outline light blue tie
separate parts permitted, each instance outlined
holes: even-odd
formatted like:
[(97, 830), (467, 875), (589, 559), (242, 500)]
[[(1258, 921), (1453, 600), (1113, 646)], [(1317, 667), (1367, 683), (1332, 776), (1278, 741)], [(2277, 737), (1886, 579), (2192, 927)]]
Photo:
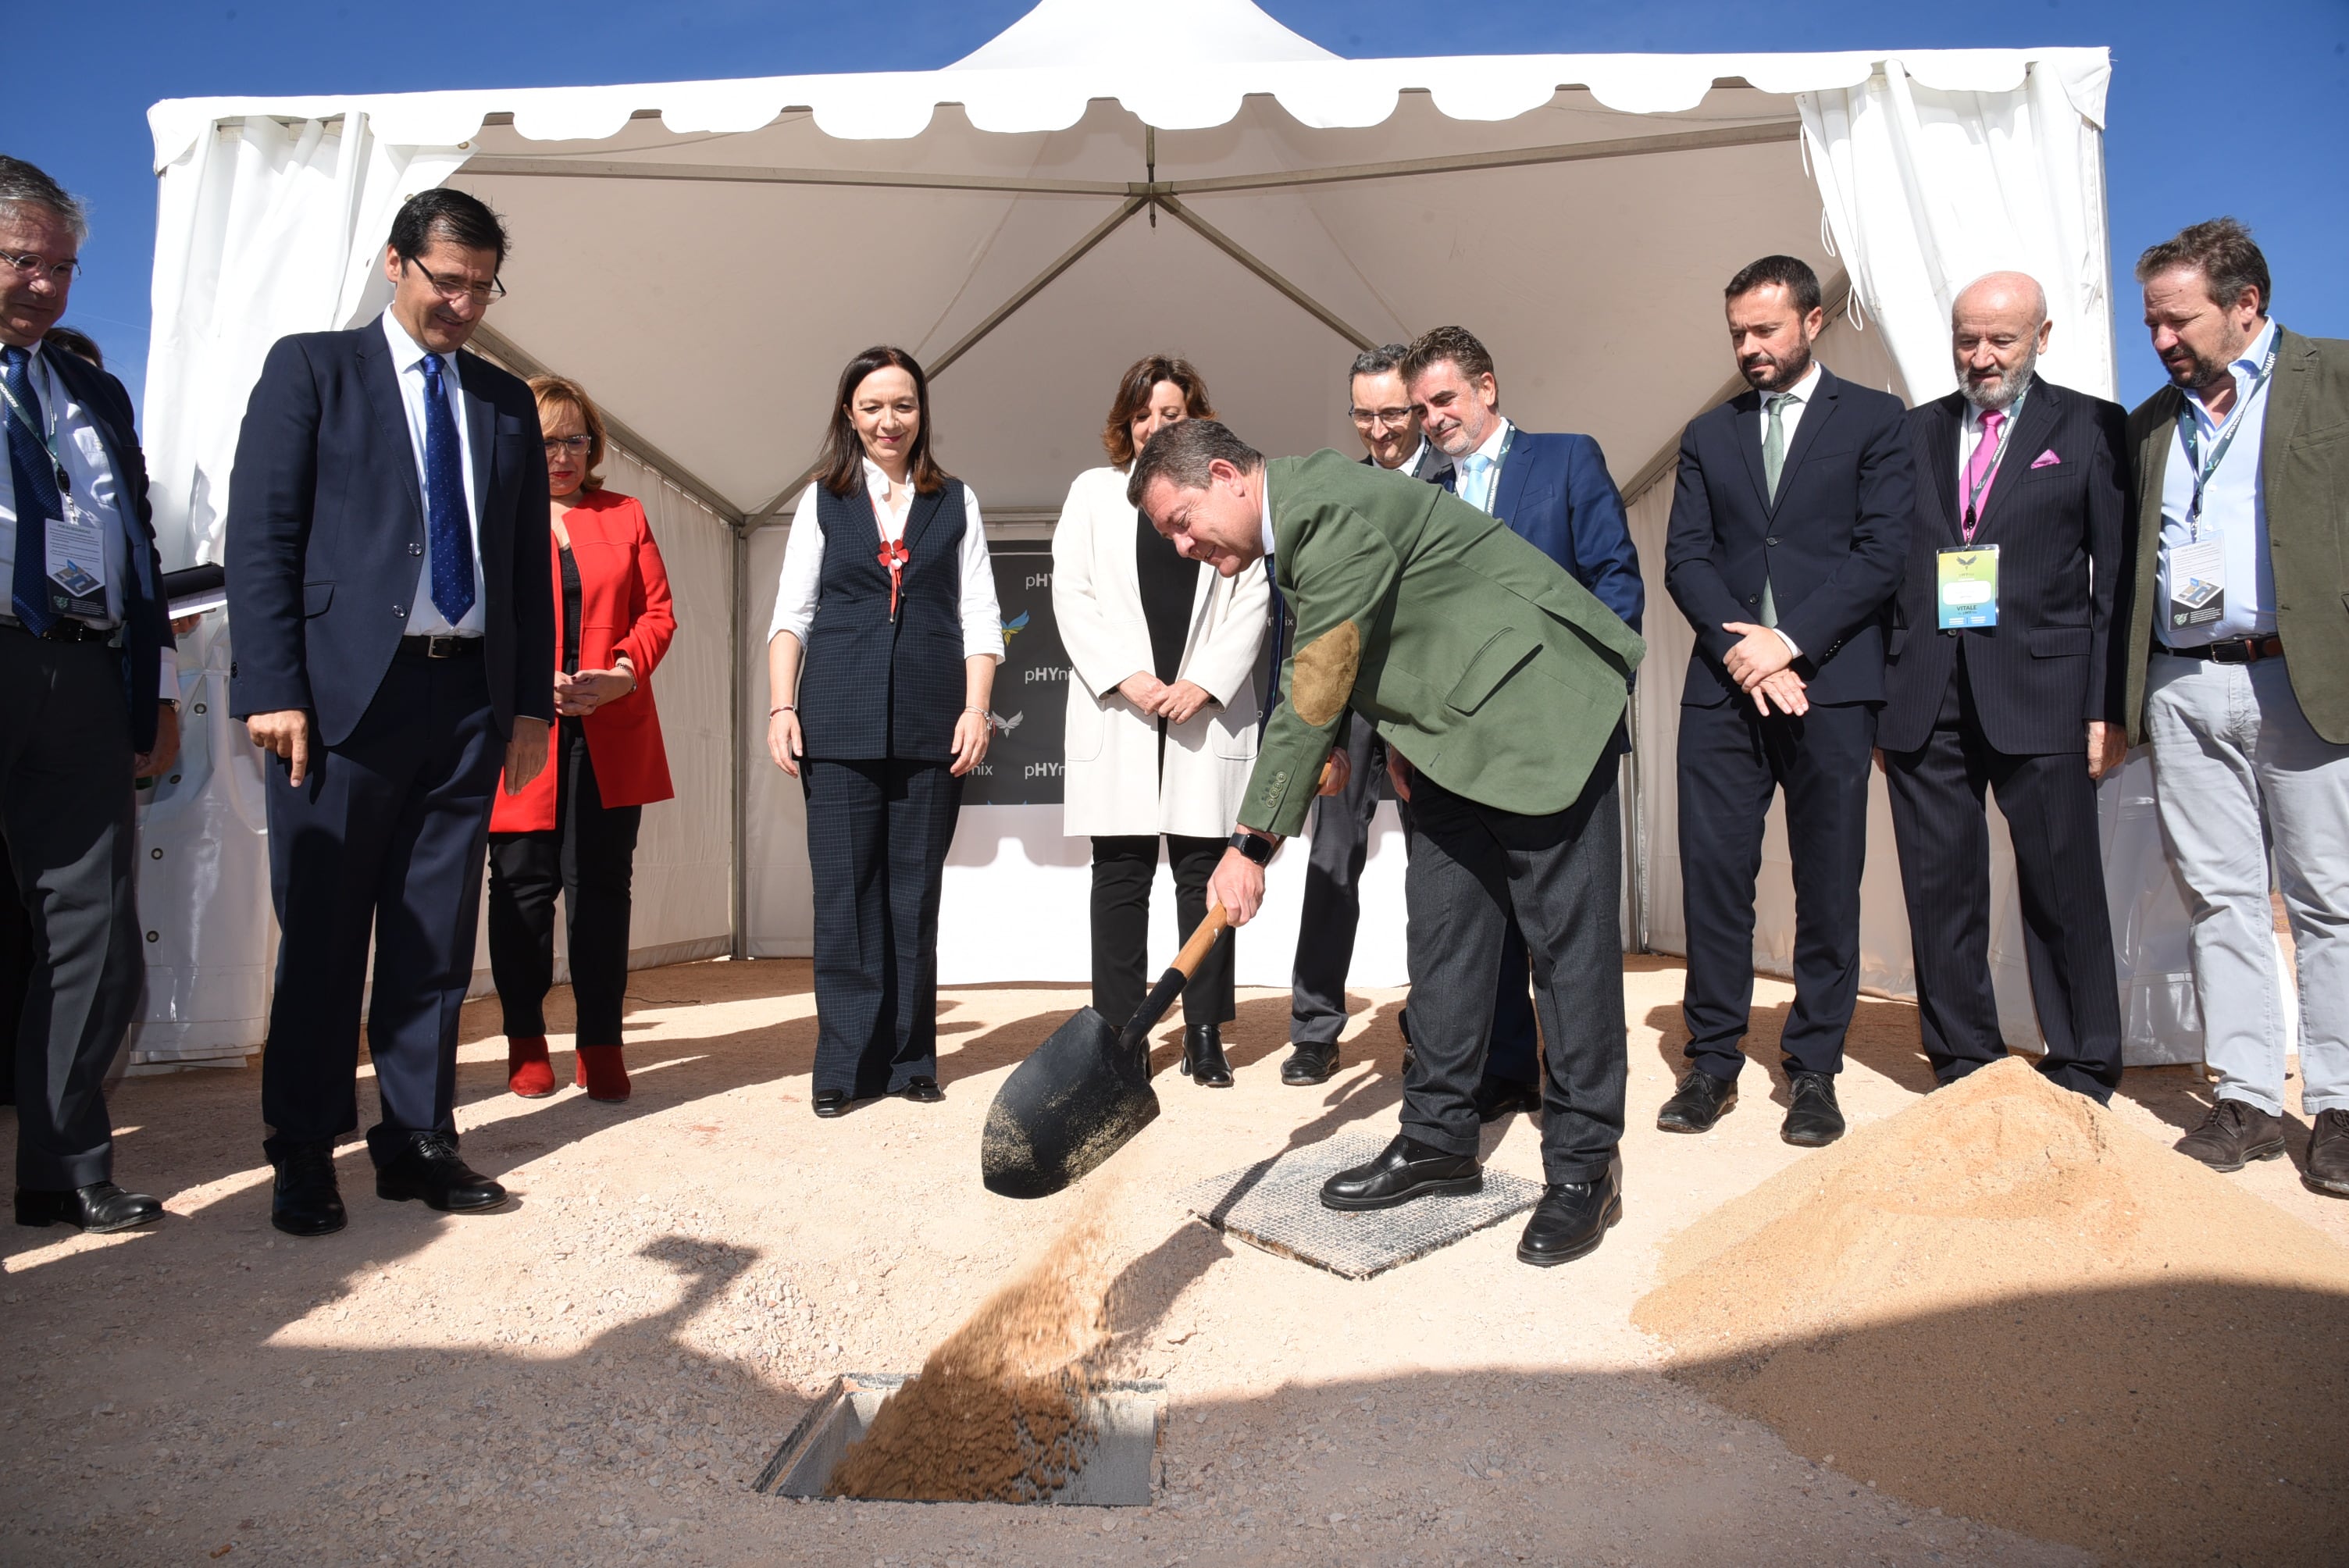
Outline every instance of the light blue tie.
[(1489, 514), (1491, 511), (1489, 492), (1494, 464), (1490, 457), (1481, 452), (1469, 454), (1463, 461), (1464, 478), (1462, 489), (1463, 499)]
[(36, 426), (42, 418), (41, 405), (28, 376), (29, 353), (20, 346), (9, 346), (0, 350), (0, 372), (16, 409), (0, 408), (0, 418), (6, 423), (6, 441), (16, 512), (11, 606), (16, 619), (35, 635), (45, 634), (58, 620), (52, 608), (47, 577), (47, 522), (64, 515), (54, 462), (33, 429), (26, 428), (26, 418)]
[(462, 449), (445, 390), (440, 356), (428, 354), (422, 363), (427, 393), (425, 427), (428, 529), (431, 601), (453, 628), (475, 603), (475, 584), (462, 469)]

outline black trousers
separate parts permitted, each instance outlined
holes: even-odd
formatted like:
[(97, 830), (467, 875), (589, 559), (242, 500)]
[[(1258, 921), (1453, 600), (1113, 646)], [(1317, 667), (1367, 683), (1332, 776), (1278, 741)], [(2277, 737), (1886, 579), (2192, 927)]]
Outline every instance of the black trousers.
[(99, 644), (50, 643), (13, 625), (0, 627), (0, 835), (5, 837), (26, 949), (21, 1002), (11, 1029), (17, 1119), (16, 1183), (19, 1187), (57, 1191), (110, 1180), (112, 1150), (102, 1082), (137, 1014), (146, 973), (135, 903), (133, 757), (119, 651)]
[(820, 1029), (812, 1088), (842, 1089), (859, 1099), (903, 1088), (912, 1078), (936, 1076), (936, 944), (944, 866), (956, 827), (963, 785), (945, 762), (808, 759), (802, 765), (814, 914), (814, 984)]
[(1748, 1027), (1754, 974), (1754, 896), (1767, 814), (1775, 792), (1783, 789), (1795, 901), (1795, 1004), (1780, 1040), (1788, 1070), (1838, 1073), (1858, 983), (1859, 891), (1866, 853), (1869, 773), (1877, 716), (1874, 705), (1815, 706), (1803, 717), (1758, 714), (1744, 697), (1715, 707), (1682, 707), (1677, 771), (1680, 848), (1688, 951), (1684, 1006), (1689, 1060), (1719, 1078), (1733, 1081), (1744, 1060), (1739, 1045)]
[(1554, 1182), (1588, 1181), (1606, 1171), (1623, 1130), (1627, 1048), (1619, 923), (1621, 834), (1617, 796), (1618, 759), (1611, 751), (1601, 759), (1574, 806), (1542, 817), (1506, 812), (1465, 799), (1422, 775), (1414, 784), (1407, 887), (1413, 1055), (1405, 1079), (1401, 1128), (1410, 1136), (1454, 1154), (1475, 1155), (1481, 1141), (1474, 1093), (1483, 1077), (1494, 1015), (1495, 979), (1511, 915), (1526, 937), (1544, 1052), (1542, 1146), (1546, 1180)]
[[(1367, 858), (1369, 831), (1379, 800), (1377, 783), (1385, 768), (1385, 752), (1373, 727), (1357, 717), (1350, 728), (1348, 751), (1351, 770), (1346, 790), (1316, 802), (1292, 982), (1291, 1043), (1327, 1045), (1337, 1040), (1347, 1022), (1346, 987), (1361, 913), (1360, 879)], [(1495, 997), (1495, 1012), (1485, 1068), (1486, 1078), (1513, 1083), (1537, 1084), (1543, 1073), (1525, 938), (1512, 916), (1504, 938)], [(1398, 802), (1409, 853), (1411, 807)]]
[(584, 727), (574, 720), (562, 720), (557, 731), (555, 829), (490, 835), (488, 931), (491, 961), (508, 1037), (544, 1037), (543, 1001), (553, 983), (554, 905), (559, 892), (564, 904), (569, 964), (575, 1006), (574, 1043), (585, 1046), (620, 1046), (629, 947), (632, 864), (643, 812), (642, 806), (606, 808), (601, 802)]
[(6, 851), (5, 833), (0, 833), (0, 889), (9, 890), (0, 895), (0, 1104), (15, 1104), (16, 1053), (23, 1008), (28, 988), (32, 951), (30, 927), (22, 901), (13, 893), (16, 887), (14, 869)]
[(381, 1112), (367, 1137), (377, 1163), (388, 1162), (421, 1131), (456, 1137), (452, 1109), (460, 1009), (471, 977), (490, 808), (504, 755), (479, 655), (440, 660), (397, 654), (365, 716), (342, 744), (311, 752), (311, 770), (297, 789), (284, 762), (266, 759), (266, 797), (272, 891), (282, 933), (263, 1069), (263, 1118), (275, 1130), (264, 1146), (274, 1159), (289, 1145), (331, 1140), (357, 1127), (356, 1067), (371, 938), (375, 972), (366, 1026)]
[(1921, 749), (1884, 755), (1909, 924), (1923, 1046), (1939, 1081), (1949, 1083), (2005, 1055), (1988, 963), (1991, 910), (1986, 791), (1994, 791), (2013, 842), (2027, 963), (2038, 1022), (2048, 1048), (2038, 1068), (2050, 1079), (2104, 1101), (2120, 1079), (2121, 1025), (2095, 790), (2081, 749), (2040, 757), (1995, 751), (1982, 734), (1961, 647), (1933, 728)]
[[(1120, 1029), (1141, 1006), (1150, 985), (1174, 959), (1170, 952), (1154, 967), (1148, 949), (1150, 897), (1160, 857), (1157, 835), (1093, 837), (1091, 915), (1093, 1008)], [(1185, 941), (1208, 913), (1207, 882), (1226, 847), (1227, 840), (1165, 835), (1167, 853), (1175, 882), (1178, 922)], [(1221, 1025), (1236, 1016), (1235, 934), (1226, 930), (1187, 983), (1183, 993), (1184, 1016), (1187, 1025)]]

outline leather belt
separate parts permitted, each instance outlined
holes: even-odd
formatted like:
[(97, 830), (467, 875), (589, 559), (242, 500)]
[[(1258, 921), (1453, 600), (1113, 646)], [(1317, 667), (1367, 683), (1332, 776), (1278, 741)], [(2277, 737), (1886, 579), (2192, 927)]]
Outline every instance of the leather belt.
[(2157, 652), (2178, 657), (2225, 664), (2253, 664), (2264, 659), (2280, 658), (2285, 654), (2280, 635), (2231, 639), (2201, 646), (2178, 648), (2156, 641), (2152, 645)]
[(411, 635), (399, 638), (399, 652), (406, 656), (438, 660), (475, 656), (481, 653), (483, 639), (478, 636), (434, 635)]
[(62, 643), (108, 644), (113, 639), (115, 634), (112, 628), (98, 628), (77, 620), (59, 618), (47, 633), (35, 634), (14, 615), (0, 614), (0, 625), (18, 630), (45, 641)]

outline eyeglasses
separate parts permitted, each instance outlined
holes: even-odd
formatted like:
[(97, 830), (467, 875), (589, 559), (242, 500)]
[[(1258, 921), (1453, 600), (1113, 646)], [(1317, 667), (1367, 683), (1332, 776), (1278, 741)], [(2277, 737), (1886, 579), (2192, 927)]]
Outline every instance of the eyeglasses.
[(60, 287), (67, 285), (79, 274), (81, 268), (77, 257), (53, 262), (35, 253), (17, 253), (0, 251), (0, 262), (5, 262), (19, 276), (28, 280), (45, 274), (50, 283)]
[(560, 452), (582, 453), (592, 446), (592, 437), (584, 434), (562, 438), (547, 438), (543, 439), (543, 447), (547, 455), (554, 456)]
[(430, 285), (444, 300), (452, 302), (460, 297), (470, 297), (474, 303), (483, 304), (506, 296), (507, 292), (502, 281), (494, 278), (486, 284), (475, 283), (455, 274), (434, 273), (406, 257), (401, 257), (402, 267), (412, 267), (425, 277)]
[(1413, 417), (1413, 409), (1406, 407), (1372, 410), (1360, 407), (1350, 408), (1350, 420), (1359, 428), (1367, 428), (1382, 424), (1389, 427), (1406, 427)]

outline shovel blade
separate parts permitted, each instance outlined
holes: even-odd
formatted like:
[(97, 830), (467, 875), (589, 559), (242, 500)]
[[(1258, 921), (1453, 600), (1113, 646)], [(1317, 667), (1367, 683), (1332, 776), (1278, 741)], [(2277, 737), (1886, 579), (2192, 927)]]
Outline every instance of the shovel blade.
[(1099, 1166), (1159, 1115), (1159, 1103), (1149, 1081), (1146, 1054), (1122, 1049), (1117, 1030), (1090, 1006), (1072, 1016), (1018, 1066), (1001, 1086), (988, 1111), (982, 1140), (982, 1181), (989, 1191), (1027, 1200), (1057, 1192)]

